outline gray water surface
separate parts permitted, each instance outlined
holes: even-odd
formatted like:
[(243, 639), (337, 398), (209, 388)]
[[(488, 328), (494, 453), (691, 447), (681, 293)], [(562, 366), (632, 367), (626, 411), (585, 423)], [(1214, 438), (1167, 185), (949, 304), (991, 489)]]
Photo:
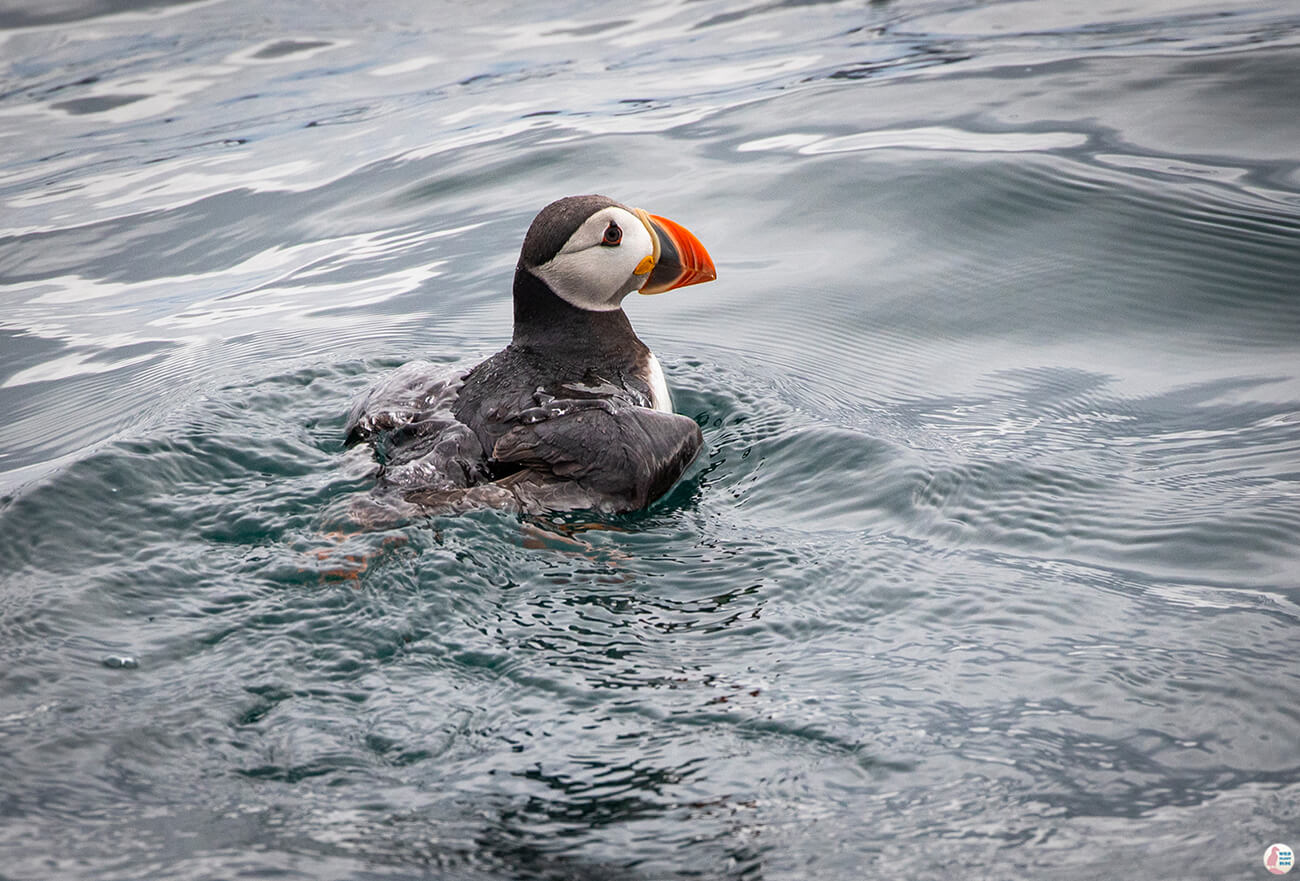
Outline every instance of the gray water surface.
[[(1292, 1), (929, 2), (538, 4), (61, 2), (0, 9), (0, 745), (0, 878), (341, 878), (1261, 878), (1266, 847), (1300, 840), (1300, 14)], [(701, 423), (708, 452), (666, 499), (638, 516), (537, 522), (490, 510), (357, 533), (339, 513), (373, 483), (364, 456), (344, 453), (341, 432), (351, 398), (405, 360), (471, 365), (509, 339), (511, 275), (527, 222), (554, 197), (596, 191), (685, 223), (714, 255), (719, 281), (628, 303), (630, 318), (664, 364), (678, 409)]]

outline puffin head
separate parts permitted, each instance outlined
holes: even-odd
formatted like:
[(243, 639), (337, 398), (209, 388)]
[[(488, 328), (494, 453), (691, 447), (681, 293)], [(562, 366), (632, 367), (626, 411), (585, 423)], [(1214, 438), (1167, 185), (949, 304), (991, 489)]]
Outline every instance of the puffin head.
[(624, 297), (634, 291), (651, 294), (716, 279), (716, 269), (706, 250), (695, 236), (676, 222), (622, 204), (600, 194), (566, 197), (549, 204), (534, 218), (523, 243), (518, 269), (540, 279), (557, 297), (582, 310), (601, 312), (618, 310)]

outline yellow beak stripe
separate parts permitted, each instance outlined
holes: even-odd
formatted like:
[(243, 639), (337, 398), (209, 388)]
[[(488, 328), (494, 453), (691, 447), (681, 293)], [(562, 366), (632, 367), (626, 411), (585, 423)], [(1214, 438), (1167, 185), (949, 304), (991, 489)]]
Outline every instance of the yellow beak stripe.
[(642, 259), (634, 271), (634, 275), (644, 275), (653, 270), (660, 256), (661, 248), (658, 236), (651, 221), (648, 212), (638, 208), (632, 208), (633, 211), (643, 223), (650, 235), (652, 246), (652, 254)]

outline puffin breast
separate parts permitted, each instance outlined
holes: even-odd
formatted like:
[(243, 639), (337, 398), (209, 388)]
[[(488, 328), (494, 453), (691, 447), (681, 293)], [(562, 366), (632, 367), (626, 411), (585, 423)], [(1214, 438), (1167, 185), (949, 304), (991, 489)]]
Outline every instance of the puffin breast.
[(668, 389), (662, 368), (656, 356), (651, 352), (647, 354), (647, 359), (644, 369), (644, 378), (650, 390), (652, 408), (658, 411), (668, 413), (673, 412), (671, 395)]

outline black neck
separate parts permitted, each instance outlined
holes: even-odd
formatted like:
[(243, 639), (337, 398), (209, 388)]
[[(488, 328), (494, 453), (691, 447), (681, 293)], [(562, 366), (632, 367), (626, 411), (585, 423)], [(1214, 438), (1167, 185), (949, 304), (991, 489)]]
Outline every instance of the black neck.
[(602, 352), (633, 351), (644, 346), (636, 335), (622, 308), (608, 311), (595, 311), (578, 308), (559, 297), (541, 280), (520, 266), (516, 271), (513, 290), (514, 308), (513, 346), (537, 349), (598, 351)]

